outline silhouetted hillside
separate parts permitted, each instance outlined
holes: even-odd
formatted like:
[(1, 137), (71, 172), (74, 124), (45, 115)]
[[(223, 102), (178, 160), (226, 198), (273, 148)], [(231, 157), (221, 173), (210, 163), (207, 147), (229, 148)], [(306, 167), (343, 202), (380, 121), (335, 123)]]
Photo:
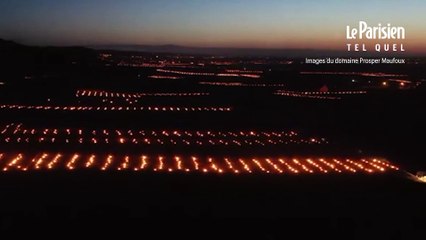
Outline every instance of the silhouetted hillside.
[(228, 48), (206, 47), (193, 47), (174, 45), (104, 45), (100, 46), (92, 46), (96, 49), (114, 50), (123, 51), (131, 51), (153, 53), (162, 53), (183, 54), (206, 55), (214, 55), (238, 57), (303, 57), (308, 56), (312, 57), (317, 56), (327, 56), (334, 55), (339, 56), (346, 53), (339, 51), (304, 49), (272, 49), (250, 48)]
[(22, 66), (35, 65), (55, 65), (78, 64), (91, 64), (96, 62), (96, 51), (88, 48), (80, 47), (35, 47), (22, 45), (11, 41), (1, 40), (0, 38), (0, 52), (1, 50), (0, 60), (2, 65), (12, 67), (18, 65)]
[[(268, 49), (262, 48), (241, 48), (219, 47), (196, 47), (173, 45), (174, 44), (166, 45), (110, 45), (90, 46), (95, 49), (104, 50), (113, 50), (135, 52), (158, 53), (183, 54), (200, 55), (211, 55), (231, 57), (277, 57), (294, 58), (317, 57), (359, 57), (402, 56), (406, 57), (413, 55), (412, 53), (398, 52), (377, 52), (373, 51), (367, 52), (349, 52), (345, 50), (315, 49), (303, 49), (281, 48)], [(346, 49), (343, 45), (341, 49)]]
[(67, 78), (80, 73), (91, 66), (96, 65), (98, 61), (96, 51), (88, 48), (80, 47), (41, 47), (27, 46), (10, 41), (0, 40), (0, 64), (1, 68), (0, 73), (0, 80), (3, 82), (13, 82), (22, 80), (26, 81), (30, 79), (53, 79), (55, 82), (58, 78), (63, 80)]

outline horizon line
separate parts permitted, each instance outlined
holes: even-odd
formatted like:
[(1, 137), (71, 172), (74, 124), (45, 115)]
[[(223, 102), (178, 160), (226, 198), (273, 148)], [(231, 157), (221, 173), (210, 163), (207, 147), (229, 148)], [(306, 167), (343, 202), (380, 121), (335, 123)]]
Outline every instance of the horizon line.
[[(357, 57), (362, 54), (366, 54), (370, 56), (375, 55), (379, 55), (381, 56), (394, 54), (398, 56), (413, 57), (413, 56), (426, 57), (426, 51), (416, 51), (394, 52), (378, 52), (374, 51), (362, 52), (363, 51), (355, 52), (356, 51), (350, 52), (342, 49), (328, 48), (306, 48), (284, 47), (249, 47), (245, 46), (241, 47), (235, 46), (196, 46), (173, 44), (158, 44), (136, 43), (132, 43), (128, 44), (126, 43), (96, 44), (29, 44), (19, 41), (0, 38), (0, 40), (30, 47), (78, 47), (87, 48), (99, 51), (112, 51), (135, 52), (151, 52), (155, 53), (155, 51), (144, 51), (141, 49), (119, 49), (122, 48), (131, 48), (144, 47), (159, 48), (164, 47), (188, 49), (209, 50), (248, 50), (271, 51), (307, 51), (320, 52), (341, 53), (347, 55), (353, 55)], [(167, 51), (160, 52), (158, 53), (167, 53)]]

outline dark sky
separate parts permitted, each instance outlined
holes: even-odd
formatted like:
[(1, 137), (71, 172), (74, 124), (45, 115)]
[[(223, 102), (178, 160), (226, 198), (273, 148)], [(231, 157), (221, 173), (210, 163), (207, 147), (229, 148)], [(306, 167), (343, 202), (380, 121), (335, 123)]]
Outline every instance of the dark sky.
[(359, 0), (355, 1), (325, 0), (310, 1), (304, 0), (291, 1), (279, 0), (133, 0), (75, 0), (69, 1), (47, 0), (1, 0), (0, 5), (0, 37), (25, 43), (41, 45), (85, 45), (108, 44), (174, 44), (191, 46), (283, 48), (310, 48), (345, 49), (345, 25), (356, 25), (359, 20), (365, 20), (373, 25), (391, 23), (398, 26), (404, 26), (407, 31), (406, 48), (420, 50), (425, 50), (424, 44), (426, 40), (426, 0), (408, 0), (404, 1), (390, 0)]

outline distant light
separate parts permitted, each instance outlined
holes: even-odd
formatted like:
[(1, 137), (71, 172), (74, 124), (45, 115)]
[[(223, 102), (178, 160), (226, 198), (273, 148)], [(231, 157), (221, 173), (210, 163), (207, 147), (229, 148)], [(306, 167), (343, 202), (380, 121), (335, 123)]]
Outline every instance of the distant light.
[(5, 82), (0, 82), (0, 85), (5, 85)]
[(357, 81), (354, 79), (352, 79), (352, 83), (355, 83)]
[(405, 83), (404, 82), (400, 82), (400, 86), (403, 87), (405, 86)]
[(382, 82), (383, 87), (384, 86), (387, 86), (387, 82)]

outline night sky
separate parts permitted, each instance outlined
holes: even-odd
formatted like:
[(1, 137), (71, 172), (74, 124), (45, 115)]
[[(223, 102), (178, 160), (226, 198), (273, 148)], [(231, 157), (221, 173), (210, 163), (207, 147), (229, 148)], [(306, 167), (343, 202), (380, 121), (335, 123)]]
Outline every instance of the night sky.
[(24, 1), (2, 0), (0, 4), (0, 38), (36, 45), (91, 45), (114, 44), (173, 44), (189, 46), (218, 47), (295, 48), (345, 49), (345, 25), (356, 25), (359, 20), (365, 20), (371, 24), (386, 23), (405, 27), (407, 32), (406, 48), (418, 51), (425, 51), (426, 33), (426, 1), (418, 0), (397, 1), (367, 0), (348, 1), (334, 0), (313, 1), (301, 0), (294, 1), (276, 0), (122, 0), (78, 0), (68, 1), (46, 0), (28, 0)]

